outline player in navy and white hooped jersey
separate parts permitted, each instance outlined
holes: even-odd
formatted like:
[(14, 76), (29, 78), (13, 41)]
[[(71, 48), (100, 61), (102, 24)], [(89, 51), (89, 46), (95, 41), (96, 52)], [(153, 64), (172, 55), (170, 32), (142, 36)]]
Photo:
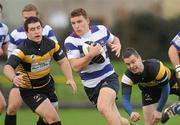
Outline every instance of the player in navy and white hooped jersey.
[[(97, 25), (95, 26), (91, 26), (90, 30), (87, 33), (80, 37), (75, 33), (73, 32), (65, 41), (65, 46), (67, 49), (67, 55), (69, 59), (74, 58), (79, 58), (84, 56), (82, 49), (82, 44), (87, 41), (93, 41), (100, 44), (102, 46), (106, 53), (107, 53), (107, 46), (108, 42), (112, 42), (114, 38), (114, 35), (111, 34), (105, 26), (101, 25)], [(83, 85), (90, 88), (94, 87), (102, 80), (111, 75), (115, 72), (111, 63), (108, 56), (106, 56), (105, 62), (101, 64), (94, 64), (90, 63), (84, 68), (80, 71), (80, 75)]]
[(3, 52), (7, 50), (2, 48), (4, 48), (4, 46), (6, 46), (5, 49), (7, 46), (7, 44), (9, 40), (8, 28), (4, 23), (0, 22), (0, 56), (4, 54), (5, 53)]
[[(180, 83), (180, 60), (179, 56), (180, 50), (180, 31), (173, 39), (171, 42), (171, 46), (169, 47), (168, 54), (171, 62), (175, 68), (176, 72), (177, 79), (179, 82)], [(180, 84), (179, 85), (180, 88)]]
[[(107, 52), (107, 47), (108, 45), (118, 58), (120, 54), (121, 45), (120, 41), (117, 37), (110, 33), (110, 32), (105, 26), (101, 25), (94, 25), (89, 27), (89, 19), (85, 10), (81, 8), (79, 8), (72, 11), (70, 18), (71, 24), (74, 32), (67, 37), (64, 44), (66, 49), (68, 58), (71, 64), (73, 70), (80, 73), (80, 77), (84, 86), (85, 91), (89, 99), (92, 103), (96, 104), (98, 111), (100, 111), (103, 117), (107, 120), (109, 125), (119, 125), (123, 124), (125, 125), (129, 125), (127, 119), (121, 117), (115, 103), (119, 88), (119, 84), (118, 77), (115, 72), (113, 67), (107, 54), (106, 54), (105, 61), (101, 63), (98, 63), (92, 60), (100, 54), (102, 53), (102, 46), (105, 52)], [(97, 43), (89, 46), (89, 52), (85, 55), (82, 49), (82, 44), (89, 41)]]
[(177, 50), (180, 51), (180, 31), (173, 39), (171, 42), (172, 46), (173, 44)]
[[(170, 43), (171, 44), (169, 48), (168, 53), (170, 60), (176, 71), (176, 75), (177, 79), (179, 82), (180, 83), (180, 59), (179, 55), (180, 51), (180, 32), (178, 32), (178, 34), (174, 37)], [(176, 114), (180, 113), (180, 110), (178, 108), (180, 107), (180, 103), (175, 103), (171, 105), (171, 106), (164, 110), (161, 121), (163, 123), (167, 122), (167, 120), (174, 116)], [(180, 84), (179, 85), (180, 88)]]
[[(0, 56), (1, 56), (6, 53), (7, 49), (7, 42), (9, 41), (8, 28), (4, 23), (0, 22)], [(0, 89), (0, 116), (3, 110), (4, 110), (6, 106), (6, 102), (4, 97)], [(3, 7), (0, 3), (0, 16), (1, 16), (3, 8)]]

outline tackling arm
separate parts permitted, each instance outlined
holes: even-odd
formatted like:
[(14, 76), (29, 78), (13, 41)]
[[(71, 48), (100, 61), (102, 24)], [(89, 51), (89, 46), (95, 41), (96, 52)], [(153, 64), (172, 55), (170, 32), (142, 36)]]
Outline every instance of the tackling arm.
[(129, 115), (130, 116), (133, 111), (133, 108), (130, 102), (131, 95), (132, 87), (126, 84), (122, 83), (122, 103), (123, 107), (125, 110)]
[[(170, 88), (169, 83), (165, 84), (163, 87), (162, 85), (161, 95), (158, 103), (157, 110), (158, 112), (162, 112), (164, 106), (168, 98), (170, 92)], [(168, 80), (166, 81), (168, 82)]]
[(67, 58), (65, 56), (64, 58), (60, 60), (57, 62), (59, 65), (67, 81), (66, 80), (66, 84), (70, 85), (72, 87), (74, 94), (77, 90), (77, 87), (75, 82), (73, 78), (71, 67)]

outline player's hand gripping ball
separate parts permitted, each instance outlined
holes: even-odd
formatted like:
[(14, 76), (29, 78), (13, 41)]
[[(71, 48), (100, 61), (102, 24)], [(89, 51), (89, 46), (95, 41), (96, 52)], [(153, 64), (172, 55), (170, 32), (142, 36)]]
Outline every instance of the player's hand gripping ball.
[[(100, 64), (105, 62), (105, 59), (106, 55), (104, 50), (103, 47), (102, 47), (100, 51), (101, 51), (101, 54), (100, 54), (96, 56), (92, 59), (92, 63), (95, 63)], [(92, 43), (94, 46), (97, 44), (91, 41), (87, 41), (83, 43), (82, 48), (84, 55), (87, 55), (89, 52), (89, 48)]]

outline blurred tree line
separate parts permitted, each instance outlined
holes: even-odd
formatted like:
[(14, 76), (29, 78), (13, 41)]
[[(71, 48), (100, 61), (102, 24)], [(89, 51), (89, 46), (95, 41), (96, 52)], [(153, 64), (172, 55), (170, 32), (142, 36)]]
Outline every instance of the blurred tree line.
[(120, 38), (122, 45), (122, 49), (126, 48), (127, 47), (132, 47), (136, 49), (137, 49), (144, 59), (149, 58), (157, 58), (163, 61), (169, 61), (168, 56), (168, 52), (167, 52), (170, 45), (170, 42), (174, 37), (180, 30), (180, 16), (177, 17), (169, 20), (163, 18), (149, 13), (145, 13), (147, 14), (135, 14), (130, 16), (126, 19), (120, 19), (120, 18), (116, 21), (111, 30), (114, 34)]
[[(127, 47), (132, 47), (136, 49), (142, 55), (143, 59), (151, 58), (155, 58), (159, 59), (163, 61), (169, 61), (168, 54), (168, 49), (170, 45), (170, 42), (174, 37), (180, 30), (180, 16), (178, 16), (174, 18), (169, 19), (165, 19), (162, 17), (155, 15), (151, 13), (143, 13), (141, 14), (132, 14), (125, 18), (123, 17), (116, 17), (117, 19), (113, 25), (110, 30), (112, 33), (120, 38), (122, 46), (122, 50), (123, 49)], [(58, 28), (57, 29), (55, 28), (54, 30), (62, 49), (65, 50), (64, 47), (64, 42), (65, 38), (72, 32), (72, 29), (70, 23), (69, 26), (63, 30)], [(104, 20), (100, 20), (94, 19), (92, 17), (91, 24), (102, 24), (107, 25), (102, 21)], [(109, 56), (114, 59), (118, 59), (113, 54), (109, 52)], [(1, 59), (6, 60), (6, 58), (1, 57), (0, 61)]]

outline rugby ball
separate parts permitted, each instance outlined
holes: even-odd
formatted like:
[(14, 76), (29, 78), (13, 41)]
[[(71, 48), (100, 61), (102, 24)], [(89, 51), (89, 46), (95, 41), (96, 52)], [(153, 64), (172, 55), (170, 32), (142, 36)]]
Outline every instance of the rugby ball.
[[(104, 50), (102, 46), (100, 52), (101, 50), (101, 54), (100, 54), (96, 56), (92, 59), (92, 63), (98, 63), (99, 64), (104, 62), (105, 60), (106, 55)], [(85, 56), (86, 55), (89, 53), (89, 48), (92, 43), (95, 47), (96, 43), (91, 41), (87, 41), (85, 42), (84, 42), (82, 46), (82, 50)]]

